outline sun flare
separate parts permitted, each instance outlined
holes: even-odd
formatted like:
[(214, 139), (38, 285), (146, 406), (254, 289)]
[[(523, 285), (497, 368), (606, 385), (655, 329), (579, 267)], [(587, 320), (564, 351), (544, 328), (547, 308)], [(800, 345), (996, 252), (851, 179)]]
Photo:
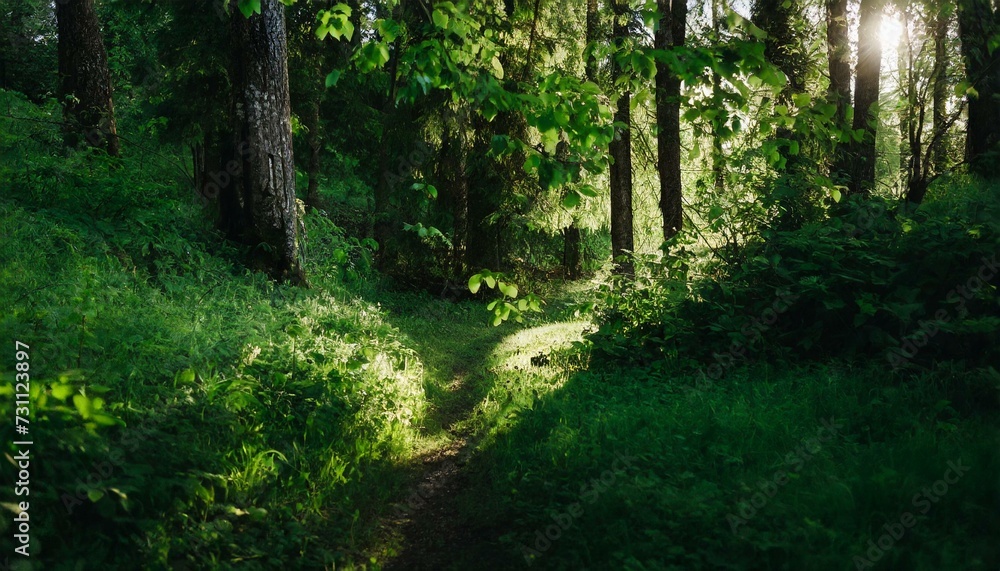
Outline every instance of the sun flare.
[(896, 49), (903, 34), (903, 24), (896, 15), (888, 16), (882, 18), (879, 31), (879, 36), (883, 49), (889, 48)]

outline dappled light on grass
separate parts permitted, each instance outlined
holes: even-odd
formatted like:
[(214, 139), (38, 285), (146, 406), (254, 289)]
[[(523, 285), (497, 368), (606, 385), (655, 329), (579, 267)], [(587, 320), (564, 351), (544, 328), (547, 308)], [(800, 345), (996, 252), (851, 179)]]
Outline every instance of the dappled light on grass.
[(529, 328), (522, 329), (506, 337), (495, 347), (490, 356), (490, 360), (495, 363), (498, 370), (517, 370), (547, 364), (550, 353), (567, 349), (575, 343), (579, 344), (584, 341), (583, 333), (593, 324), (589, 321), (574, 321), (568, 322), (549, 323)]

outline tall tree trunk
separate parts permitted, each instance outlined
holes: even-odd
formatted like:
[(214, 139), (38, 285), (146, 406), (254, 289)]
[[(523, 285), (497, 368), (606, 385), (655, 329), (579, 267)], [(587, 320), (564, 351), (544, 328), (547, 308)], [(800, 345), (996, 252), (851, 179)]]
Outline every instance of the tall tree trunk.
[(830, 98), (837, 107), (835, 119), (839, 126), (846, 126), (846, 111), (851, 99), (851, 81), (849, 33), (847, 14), (847, 0), (826, 0), (828, 65), (830, 80), (829, 90)]
[(56, 4), (58, 43), (57, 47), (59, 80), (58, 97), (63, 106), (65, 126), (64, 136), (67, 146), (74, 147), (83, 140), (93, 147), (105, 149), (110, 155), (117, 156), (120, 150), (114, 113), (107, 54), (93, 0), (58, 0)]
[[(717, 195), (721, 195), (724, 190), (725, 179), (724, 174), (725, 160), (722, 137), (720, 131), (720, 125), (717, 121), (713, 121), (711, 164), (714, 187)], [(721, 43), (721, 17), (723, 0), (711, 0), (711, 23), (715, 43)], [(720, 105), (722, 101), (721, 76), (717, 71), (712, 70), (712, 99)], [(677, 0), (673, 2), (659, 0), (662, 19), (663, 4), (676, 8), (675, 4), (680, 3), (681, 0)], [(683, 28), (681, 42), (672, 45), (683, 45)], [(684, 11), (684, 18), (686, 21), (686, 3), (683, 7)]]
[[(612, 249), (612, 255), (616, 260), (624, 256), (630, 256), (634, 248), (632, 201), (631, 118), (630, 107), (631, 95), (627, 86), (618, 98), (614, 119), (615, 123), (623, 126), (615, 128), (615, 136), (609, 146), (609, 152), (612, 162), (610, 170), (610, 217)], [(627, 0), (612, 0), (614, 10), (613, 41), (621, 47), (629, 37), (629, 22), (630, 16)], [(616, 264), (616, 272), (628, 274), (633, 273), (634, 267), (629, 259)], [(612, 76), (616, 81), (624, 72), (615, 62), (612, 67)]]
[[(581, 234), (574, 211), (571, 215), (570, 224), (562, 229), (563, 241), (563, 266), (568, 279), (577, 279), (582, 273), (582, 262), (581, 249), (582, 245)], [(599, 42), (598, 30), (600, 19), (597, 0), (587, 0), (586, 9), (586, 40), (588, 44)], [(585, 62), (585, 74), (587, 80), (596, 84), (598, 80), (597, 58), (590, 56)]]
[(881, 61), (881, 47), (879, 32), (882, 15), (882, 7), (881, 0), (861, 0), (860, 12), (858, 58), (855, 74), (855, 85), (853, 129), (863, 131), (864, 135), (861, 141), (852, 144), (851, 163), (851, 176), (848, 186), (850, 194), (865, 196), (870, 194), (875, 184), (877, 113), (880, 85)]
[[(846, 129), (850, 127), (847, 120), (847, 110), (851, 102), (851, 81), (849, 32), (847, 14), (847, 0), (826, 0), (828, 66), (830, 81), (828, 92), (830, 99), (836, 107), (834, 118), (837, 128)], [(841, 178), (850, 170), (849, 155), (843, 141), (835, 149), (831, 169), (831, 174), (835, 180)]]
[(968, 123), (966, 141), (966, 160), (981, 172), (996, 171), (996, 166), (979, 160), (1000, 138), (1000, 101), (996, 100), (1000, 92), (1000, 49), (989, 51), (989, 39), (1000, 32), (1000, 18), (989, 0), (958, 0), (959, 31), (967, 78), (977, 93), (968, 95)]
[(752, 12), (753, 22), (762, 30), (768, 34), (764, 41), (765, 49), (765, 57), (783, 72), (788, 80), (778, 98), (779, 102), (787, 105), (791, 104), (791, 95), (804, 92), (808, 61), (802, 50), (802, 39), (796, 34), (795, 23), (801, 16), (802, 9), (799, 0), (754, 0)]
[(467, 144), (466, 140), (467, 114), (463, 107), (453, 112), (449, 108), (444, 114), (441, 153), (441, 160), (448, 194), (451, 200), (453, 220), (452, 257), (452, 270), (457, 279), (461, 279), (466, 267), (466, 255), (468, 235), (469, 189), (467, 170)]
[(932, 72), (932, 107), (933, 143), (936, 147), (932, 150), (930, 167), (935, 174), (942, 174), (947, 167), (948, 160), (946, 131), (950, 128), (947, 109), (948, 91), (948, 72), (949, 60), (947, 47), (949, 19), (940, 7), (934, 17), (934, 28), (933, 32), (934, 48), (934, 64)]
[[(671, 240), (683, 226), (681, 164), (680, 110), (680, 94), (681, 80), (665, 63), (657, 62), (656, 81), (657, 165), (660, 187), (660, 208), (662, 215), (663, 241)], [(667, 50), (684, 45), (686, 30), (687, 8), (685, 0), (658, 0), (660, 19), (654, 38), (654, 47), (658, 50)], [(721, 169), (715, 173), (717, 188), (721, 187)], [(713, 170), (720, 166), (714, 163), (718, 158), (713, 152)], [(713, 137), (713, 144), (718, 143), (717, 137)]]
[(242, 165), (235, 185), (241, 196), (246, 222), (242, 239), (252, 247), (251, 265), (278, 280), (299, 284), (305, 284), (305, 275), (299, 259), (299, 229), (296, 197), (288, 83), (287, 53), (283, 7), (279, 0), (261, 0), (261, 13), (246, 18), (240, 13), (235, 0), (230, 4), (235, 68), (232, 73), (235, 100), (234, 127), (236, 145), (241, 157)]

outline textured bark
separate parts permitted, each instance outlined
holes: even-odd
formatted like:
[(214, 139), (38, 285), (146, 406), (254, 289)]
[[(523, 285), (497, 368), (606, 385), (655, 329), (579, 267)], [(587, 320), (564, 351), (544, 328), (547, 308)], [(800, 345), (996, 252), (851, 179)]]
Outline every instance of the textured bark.
[[(724, 190), (725, 180), (724, 176), (725, 160), (723, 149), (723, 139), (720, 132), (720, 123), (713, 121), (711, 161), (712, 161), (712, 174), (715, 191), (720, 196)], [(721, 26), (722, 0), (711, 0), (711, 23), (714, 37), (716, 42), (721, 42)], [(713, 101), (722, 101), (721, 76), (717, 71), (713, 70), (712, 75), (712, 93)], [(660, 0), (662, 14), (664, 4), (671, 5), (670, 1), (664, 2)], [(686, 21), (686, 3), (684, 7)]]
[(876, 112), (879, 99), (881, 63), (881, 47), (879, 31), (882, 14), (881, 0), (861, 0), (860, 13), (858, 58), (855, 74), (855, 84), (853, 130), (863, 130), (864, 135), (861, 141), (852, 144), (851, 161), (851, 175), (848, 185), (850, 194), (868, 196), (875, 185), (876, 137), (878, 118)]
[[(849, 33), (847, 15), (847, 0), (826, 0), (828, 66), (830, 82), (828, 91), (830, 100), (836, 105), (834, 120), (837, 127), (844, 129), (851, 127), (847, 121), (847, 110), (851, 102), (851, 81)], [(844, 145), (838, 145), (834, 152), (831, 170), (835, 178), (843, 176), (849, 171), (848, 148)]]
[(827, 30), (828, 66), (830, 79), (829, 94), (837, 109), (835, 116), (838, 125), (844, 126), (846, 119), (846, 108), (850, 105), (851, 91), (850, 49), (848, 35), (847, 0), (826, 0)]
[(468, 234), (468, 214), (469, 206), (468, 193), (469, 187), (467, 171), (466, 118), (463, 112), (445, 114), (441, 150), (441, 160), (447, 192), (451, 202), (453, 219), (452, 256), (452, 268), (456, 276), (461, 277), (466, 268), (466, 249)]
[[(680, 95), (681, 79), (665, 64), (658, 61), (655, 78), (656, 90), (657, 156), (657, 169), (659, 177), (663, 237), (665, 241), (671, 239), (681, 230), (683, 222), (682, 201), (680, 118)], [(683, 45), (685, 41), (687, 9), (685, 0), (659, 0), (660, 21), (654, 37), (654, 47), (658, 50), (666, 50)], [(717, 188), (721, 186), (721, 166), (714, 163), (717, 156), (713, 158), (713, 170), (719, 166), (719, 171), (715, 173)]]
[(988, 47), (989, 38), (1000, 32), (1000, 18), (989, 0), (958, 0), (959, 32), (967, 78), (979, 95), (968, 97), (968, 123), (966, 141), (966, 160), (980, 171), (995, 170), (996, 166), (978, 160), (1000, 140), (1000, 103), (996, 99), (1000, 92), (1000, 50), (995, 50), (990, 55)]
[(582, 244), (580, 227), (579, 229), (574, 220), (570, 225), (562, 229), (564, 241), (563, 258), (562, 262), (566, 273), (566, 277), (570, 279), (575, 279), (581, 276), (582, 270), (581, 244)]
[(61, 0), (56, 2), (59, 81), (58, 97), (63, 106), (65, 123), (64, 138), (67, 146), (76, 147), (82, 140), (93, 147), (105, 149), (110, 155), (117, 156), (120, 152), (113, 106), (108, 60), (93, 0)]
[(241, 199), (245, 220), (242, 239), (252, 247), (251, 260), (252, 266), (267, 273), (275, 279), (300, 284), (305, 283), (305, 276), (299, 260), (298, 225), (288, 83), (287, 53), (283, 6), (278, 0), (261, 0), (261, 13), (246, 18), (239, 12), (235, 0), (230, 5), (234, 54), (233, 84), (234, 88), (234, 138), (242, 165), (234, 185)]
[[(614, 119), (615, 123), (621, 123), (622, 127), (616, 127), (614, 138), (609, 146), (609, 153), (612, 163), (610, 169), (610, 218), (612, 249), (612, 256), (616, 259), (629, 255), (634, 249), (632, 198), (633, 182), (632, 178), (630, 93), (627, 86), (618, 98)], [(628, 4), (623, 0), (613, 0), (614, 15), (613, 38), (616, 43), (620, 44), (629, 38), (628, 21)], [(634, 268), (629, 260), (616, 264), (616, 270), (620, 273), (631, 274)], [(612, 76), (617, 79), (623, 72), (618, 65), (614, 64), (612, 70)]]
[(778, 97), (779, 102), (788, 105), (793, 94), (802, 93), (805, 89), (808, 61), (802, 47), (802, 39), (796, 35), (794, 24), (801, 16), (802, 9), (798, 0), (754, 0), (752, 12), (753, 22), (768, 35), (765, 39), (765, 57), (784, 73), (788, 81)]

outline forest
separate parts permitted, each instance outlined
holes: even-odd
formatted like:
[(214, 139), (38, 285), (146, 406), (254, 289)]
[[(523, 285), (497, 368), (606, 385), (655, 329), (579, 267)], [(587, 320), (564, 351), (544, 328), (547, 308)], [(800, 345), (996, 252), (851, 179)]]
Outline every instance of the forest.
[(979, 0), (0, 0), (0, 521), (0, 570), (352, 569), (357, 570), (834, 570), (997, 571), (1000, 559), (1000, 1)]

